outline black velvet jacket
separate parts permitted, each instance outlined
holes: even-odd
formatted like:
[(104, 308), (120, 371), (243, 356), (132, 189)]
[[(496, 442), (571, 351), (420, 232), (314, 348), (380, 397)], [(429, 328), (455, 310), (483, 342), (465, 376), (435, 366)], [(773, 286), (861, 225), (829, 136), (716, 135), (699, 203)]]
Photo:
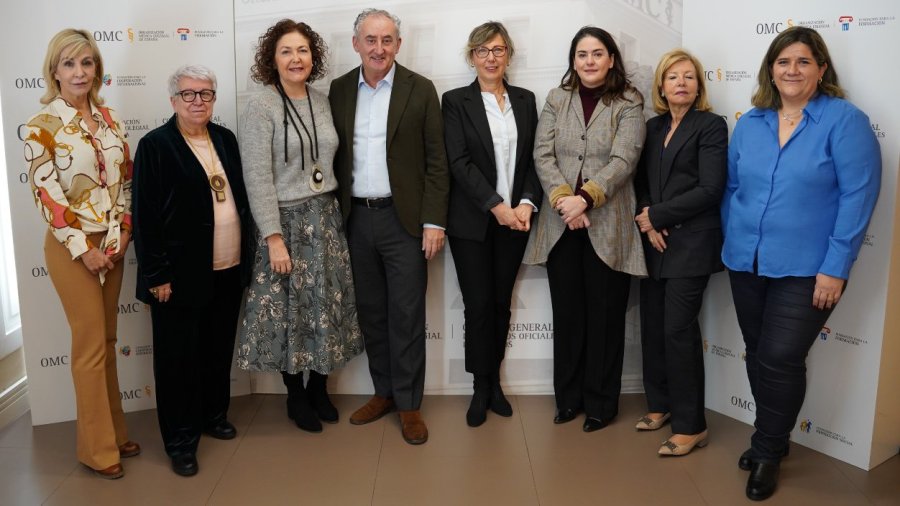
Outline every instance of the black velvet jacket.
[[(174, 114), (166, 123), (145, 135), (139, 142), (134, 160), (133, 191), (133, 237), (138, 263), (136, 297), (147, 304), (157, 304), (149, 288), (172, 282), (172, 295), (167, 304), (200, 307), (208, 305), (213, 296), (213, 237), (214, 227), (213, 198), (206, 173), (179, 131)], [(226, 128), (209, 122), (208, 127), (211, 141), (224, 168), (241, 222), (241, 273), (242, 287), (248, 284), (253, 262), (254, 244), (251, 234), (252, 220), (245, 188), (238, 145), (235, 135)]]

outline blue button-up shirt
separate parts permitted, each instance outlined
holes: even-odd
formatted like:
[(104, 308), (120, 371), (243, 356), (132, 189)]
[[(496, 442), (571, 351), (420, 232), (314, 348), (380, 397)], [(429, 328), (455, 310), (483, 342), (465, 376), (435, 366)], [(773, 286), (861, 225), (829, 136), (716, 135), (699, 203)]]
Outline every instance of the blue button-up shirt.
[(391, 196), (391, 190), (387, 162), (387, 120), (391, 94), (396, 68), (396, 63), (384, 78), (373, 88), (365, 82), (362, 68), (360, 68), (353, 142), (353, 180), (351, 191), (353, 197), (374, 198)]
[(722, 220), (725, 237), (722, 258), (729, 270), (753, 272), (755, 258), (758, 262), (758, 274), (766, 277), (815, 276), (818, 272), (846, 280), (859, 251), (880, 190), (881, 172), (880, 147), (871, 129), (868, 117), (848, 101), (819, 94), (807, 104), (800, 122), (786, 144), (779, 148), (778, 118), (775, 110), (755, 108), (743, 115), (736, 125), (729, 147), (729, 173), (722, 206)]

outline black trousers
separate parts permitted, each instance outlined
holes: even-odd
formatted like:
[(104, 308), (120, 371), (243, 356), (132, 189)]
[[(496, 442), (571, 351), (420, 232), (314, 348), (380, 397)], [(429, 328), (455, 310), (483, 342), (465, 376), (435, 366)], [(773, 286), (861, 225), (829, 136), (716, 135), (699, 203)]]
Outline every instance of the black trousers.
[(617, 416), (624, 354), (625, 316), (630, 287), (630, 278), (628, 274), (612, 270), (596, 254), (585, 229), (572, 231), (567, 229), (551, 251), (547, 260), (548, 277), (553, 313), (554, 337), (554, 389), (558, 409), (584, 409), (587, 416), (608, 420)]
[(812, 304), (815, 281), (814, 277), (769, 278), (751, 273), (731, 271), (729, 275), (738, 320), (746, 347), (746, 367), (756, 408), (755, 431), (751, 438), (751, 451), (754, 459), (763, 462), (776, 463), (780, 460), (804, 400), (806, 391), (806, 356), (832, 311), (816, 309)]
[(661, 413), (671, 412), (672, 431), (676, 434), (697, 434), (706, 429), (704, 410), (704, 373), (702, 341), (698, 319), (704, 293), (710, 275), (696, 277), (663, 279), (656, 280), (649, 278), (641, 280), (640, 306), (643, 380), (649, 411)]
[(354, 204), (348, 227), (348, 241), (356, 292), (359, 323), (363, 334), (372, 378), (376, 395), (393, 398), (399, 410), (415, 410), (420, 408), (424, 389), (425, 369), (425, 321), (427, 266), (422, 249), (422, 239), (411, 235), (403, 228), (393, 206), (376, 209)]
[(453, 237), (449, 239), (459, 284), (464, 303), (465, 333), (465, 370), (471, 374), (486, 375), (498, 373), (506, 351), (511, 313), (510, 305), (514, 286), (527, 243), (528, 234), (512, 230), (500, 224), (491, 216), (484, 242)]
[(186, 453), (196, 453), (203, 428), (225, 420), (230, 400), (230, 372), (238, 317), (242, 296), (239, 266), (214, 272), (213, 301), (206, 307), (184, 307), (158, 303), (151, 307), (154, 354), (154, 372), (156, 388), (158, 420), (166, 452), (170, 457)]

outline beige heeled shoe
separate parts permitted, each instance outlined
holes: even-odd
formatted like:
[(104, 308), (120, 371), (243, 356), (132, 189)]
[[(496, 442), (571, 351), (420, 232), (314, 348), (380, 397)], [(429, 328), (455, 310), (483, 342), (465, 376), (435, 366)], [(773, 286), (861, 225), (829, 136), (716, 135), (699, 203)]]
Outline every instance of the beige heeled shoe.
[(693, 449), (695, 447), (701, 448), (706, 446), (708, 443), (708, 431), (704, 430), (703, 432), (692, 436), (692, 438), (688, 443), (682, 444), (677, 444), (668, 439), (664, 441), (658, 451), (658, 454), (664, 456), (681, 456), (689, 454)]
[(639, 419), (636, 425), (635, 424), (635, 429), (641, 431), (648, 431), (657, 430), (663, 426), (669, 419), (672, 413), (666, 413), (660, 418), (655, 420), (646, 415)]

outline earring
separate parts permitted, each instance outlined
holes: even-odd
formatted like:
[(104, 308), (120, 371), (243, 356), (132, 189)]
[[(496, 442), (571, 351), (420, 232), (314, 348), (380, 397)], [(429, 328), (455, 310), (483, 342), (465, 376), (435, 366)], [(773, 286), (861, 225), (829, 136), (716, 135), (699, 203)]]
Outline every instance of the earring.
[(774, 79), (770, 79), (770, 83), (773, 85), (775, 84)]
[(660, 92), (660, 96), (661, 98), (665, 98), (665, 94), (664, 92)]
[(818, 80), (818, 84), (822, 84), (823, 80), (824, 79), (820, 78)]

